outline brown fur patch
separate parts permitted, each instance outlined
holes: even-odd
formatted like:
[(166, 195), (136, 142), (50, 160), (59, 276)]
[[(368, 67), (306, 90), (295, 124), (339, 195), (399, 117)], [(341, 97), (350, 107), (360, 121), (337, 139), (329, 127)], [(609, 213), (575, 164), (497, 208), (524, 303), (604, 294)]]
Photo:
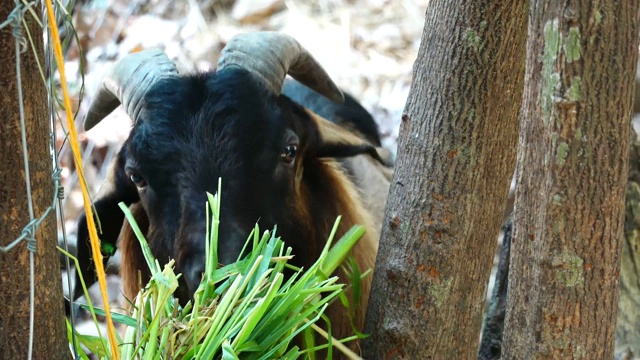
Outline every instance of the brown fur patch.
[[(309, 267), (319, 256), (321, 251), (325, 244), (337, 216), (342, 217), (334, 242), (347, 232), (353, 225), (361, 225), (366, 228), (366, 232), (351, 252), (361, 272), (374, 269), (375, 259), (377, 254), (380, 225), (374, 223), (371, 215), (365, 210), (357, 190), (349, 180), (335, 160), (325, 159), (323, 160), (309, 160), (305, 166), (305, 180), (301, 189), (297, 210), (299, 214), (304, 214), (306, 228), (305, 232), (308, 252), (305, 257), (305, 267)], [(325, 312), (331, 322), (332, 334), (337, 340), (353, 334), (348, 311), (337, 299)], [(365, 314), (368, 302), (372, 278), (370, 273), (361, 283), (361, 298), (359, 304), (352, 304), (355, 308), (354, 325), (360, 332), (363, 328)], [(340, 268), (334, 275), (338, 276), (341, 283), (349, 284), (349, 280)], [(346, 343), (349, 348), (358, 352), (359, 345), (357, 341)], [(318, 338), (317, 344), (326, 343), (324, 339)], [(345, 293), (351, 299), (353, 293), (349, 290)], [(317, 325), (326, 328), (322, 322)], [(330, 203), (325, 199), (331, 199)]]
[(327, 120), (308, 109), (304, 109), (318, 129), (323, 143), (357, 146), (368, 145), (373, 147), (378, 157), (382, 163), (387, 164), (392, 162), (392, 156), (389, 150), (379, 147), (375, 147), (368, 142), (364, 137), (361, 137), (341, 126)]
[[(121, 253), (121, 272), (123, 292), (125, 297), (133, 303), (139, 291), (149, 280), (151, 275), (147, 265), (138, 240), (128, 221), (126, 219), (122, 226), (119, 242), (119, 246)], [(129, 206), (132, 214), (142, 233), (146, 236), (148, 230), (149, 224), (147, 216), (143, 207), (140, 203), (136, 203)]]

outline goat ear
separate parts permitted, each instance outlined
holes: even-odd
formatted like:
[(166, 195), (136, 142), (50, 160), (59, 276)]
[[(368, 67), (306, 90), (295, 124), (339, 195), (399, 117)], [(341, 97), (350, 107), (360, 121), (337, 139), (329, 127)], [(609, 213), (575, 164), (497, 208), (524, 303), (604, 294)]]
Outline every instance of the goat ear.
[(317, 157), (328, 157), (339, 158), (350, 157), (363, 154), (368, 154), (386, 166), (391, 163), (391, 153), (386, 149), (374, 146), (363, 137), (361, 137), (346, 128), (329, 121), (307, 109), (304, 109), (315, 125), (318, 131), (320, 139), (319, 144), (314, 152)]
[[(137, 189), (127, 178), (124, 168), (126, 159), (126, 143), (111, 164), (106, 178), (93, 204), (94, 218), (100, 240), (104, 263), (115, 251), (117, 242), (124, 219), (124, 214), (118, 205), (119, 201), (129, 205), (139, 200)], [(82, 275), (87, 288), (96, 281), (95, 269), (91, 249), (86, 215), (83, 211), (79, 218), (77, 232), (77, 257)], [(77, 270), (75, 288), (72, 297), (72, 301), (84, 294)]]

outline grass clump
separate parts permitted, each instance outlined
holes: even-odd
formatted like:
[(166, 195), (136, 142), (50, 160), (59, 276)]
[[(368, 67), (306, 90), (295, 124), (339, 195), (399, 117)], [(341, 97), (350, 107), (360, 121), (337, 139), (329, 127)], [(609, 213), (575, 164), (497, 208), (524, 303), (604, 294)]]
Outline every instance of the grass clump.
[[(127, 325), (124, 338), (118, 340), (122, 359), (282, 359), (315, 358), (314, 352), (323, 348), (336, 348), (351, 358), (360, 358), (344, 346), (343, 342), (363, 337), (360, 333), (346, 339), (336, 340), (331, 337), (330, 324), (323, 313), (329, 304), (338, 298), (347, 307), (358, 302), (346, 298), (344, 284), (339, 284), (337, 276), (329, 277), (343, 262), (352, 248), (365, 232), (362, 226), (355, 226), (335, 244), (331, 246), (340, 218), (336, 220), (333, 230), (319, 259), (308, 269), (298, 269), (287, 263), (293, 256), (290, 249), (276, 234), (276, 230), (261, 232), (256, 224), (236, 262), (218, 268), (218, 228), (220, 221), (220, 195), (221, 185), (219, 181), (217, 195), (208, 194), (207, 219), (206, 271), (193, 299), (183, 308), (174, 296), (180, 274), (175, 274), (173, 259), (163, 267), (153, 257), (147, 243), (126, 205), (120, 205), (141, 243), (152, 277), (150, 281), (134, 300), (132, 315), (114, 317), (114, 321)], [(80, 335), (79, 341), (102, 358), (110, 358), (103, 340)], [(361, 278), (366, 275), (353, 268), (355, 261), (349, 261), (354, 296), (358, 297)], [(314, 343), (315, 332), (322, 334), (329, 341), (317, 347)], [(293, 339), (301, 334), (305, 344), (303, 350), (294, 344)], [(328, 334), (319, 328), (315, 323), (321, 318), (327, 322)], [(293, 275), (285, 279), (284, 271), (291, 268)], [(101, 312), (88, 305), (91, 311)]]

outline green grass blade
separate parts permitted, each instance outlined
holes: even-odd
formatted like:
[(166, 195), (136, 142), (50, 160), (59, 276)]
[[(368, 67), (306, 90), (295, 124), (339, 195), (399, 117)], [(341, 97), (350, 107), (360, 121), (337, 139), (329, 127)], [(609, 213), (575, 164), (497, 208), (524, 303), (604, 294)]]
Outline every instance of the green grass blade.
[(229, 343), (230, 342), (226, 341), (222, 344), (222, 352), (223, 350), (222, 360), (239, 360), (239, 359), (235, 352), (233, 348)]
[(119, 202), (118, 205), (124, 213), (141, 246), (144, 257), (151, 272), (153, 274), (161, 271), (154, 258), (151, 251), (147, 241), (137, 224), (132, 214), (127, 205), (124, 204), (124, 202)]
[(283, 274), (278, 273), (275, 280), (271, 285), (267, 292), (266, 296), (260, 299), (252, 311), (247, 318), (243, 327), (232, 343), (233, 347), (236, 348), (244, 343), (249, 337), (251, 333), (255, 328), (258, 322), (262, 317), (273, 300), (283, 280)]
[(324, 259), (321, 266), (321, 272), (327, 276), (333, 273), (343, 262), (349, 253), (365, 233), (365, 228), (355, 224), (348, 232), (344, 234), (338, 242), (329, 250), (327, 255)]

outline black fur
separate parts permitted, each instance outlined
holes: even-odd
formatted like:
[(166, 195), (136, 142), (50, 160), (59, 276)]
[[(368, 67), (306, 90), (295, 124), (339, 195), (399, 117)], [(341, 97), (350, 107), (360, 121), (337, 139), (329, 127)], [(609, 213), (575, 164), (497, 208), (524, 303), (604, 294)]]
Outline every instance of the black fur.
[(381, 140), (377, 124), (370, 113), (351, 95), (343, 91), (345, 101), (342, 105), (332, 101), (293, 79), (286, 79), (283, 85), (282, 93), (303, 106), (311, 110), (315, 113), (335, 123), (345, 126), (361, 133), (369, 142), (375, 146), (381, 146)]
[[(201, 272), (204, 268), (206, 192), (216, 193), (218, 178), (222, 177), (223, 196), (222, 201), (219, 255), (222, 263), (235, 261), (252, 227), (258, 219), (262, 230), (278, 225), (278, 233), (285, 239), (292, 239), (296, 265), (306, 266), (318, 256), (323, 244), (312, 250), (302, 239), (308, 238), (307, 229), (295, 220), (297, 216), (293, 188), (295, 169), (282, 161), (283, 148), (293, 141), (299, 145), (297, 161), (304, 161), (304, 176), (315, 176), (321, 160), (315, 157), (320, 148), (330, 149), (328, 156), (342, 157), (375, 152), (374, 146), (322, 145), (317, 129), (301, 105), (284, 95), (276, 96), (245, 70), (235, 68), (222, 71), (165, 79), (146, 92), (144, 107), (118, 157), (117, 192), (95, 202), (96, 212), (102, 221), (102, 241), (112, 244), (117, 242), (124, 216), (117, 205), (120, 200), (128, 204), (139, 200), (148, 214), (149, 226), (146, 236), (155, 257), (163, 264), (171, 258), (176, 258), (176, 272), (183, 272), (184, 282), (177, 291), (182, 303), (190, 299), (199, 284)], [(86, 220), (81, 216), (78, 227), (79, 255), (87, 287), (95, 281), (87, 238)], [(371, 115), (354, 118), (352, 125), (380, 142)], [(142, 176), (148, 185), (139, 191), (129, 179), (132, 173)], [(335, 115), (343, 116), (355, 100), (350, 99)], [(352, 111), (360, 116), (362, 107), (358, 106)], [(320, 183), (309, 186), (327, 186)], [(76, 289), (74, 300), (80, 294)]]
[(513, 233), (513, 224), (511, 220), (504, 226), (504, 234), (495, 283), (484, 323), (484, 328), (478, 354), (478, 360), (493, 360), (501, 358), (501, 354), (504, 325), (507, 301), (508, 279), (510, 260), (510, 249)]

